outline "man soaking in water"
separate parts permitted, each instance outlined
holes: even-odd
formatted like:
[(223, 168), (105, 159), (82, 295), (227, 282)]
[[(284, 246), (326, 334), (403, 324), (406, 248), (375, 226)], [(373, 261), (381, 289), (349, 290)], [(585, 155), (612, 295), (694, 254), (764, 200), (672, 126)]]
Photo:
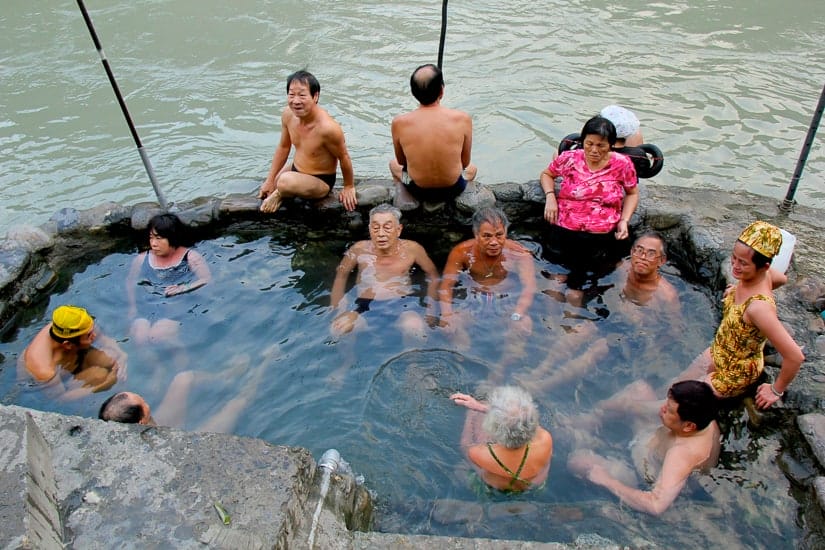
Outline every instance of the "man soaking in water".
[[(42, 328), (23, 352), (19, 366), (20, 372), (24, 371), (38, 382), (45, 383), (49, 392), (64, 400), (76, 399), (93, 392), (98, 392), (111, 388), (119, 379), (126, 380), (126, 354), (120, 349), (115, 341), (99, 333), (92, 318), (85, 309), (76, 306), (64, 305), (54, 309), (51, 322)], [(92, 347), (96, 341), (99, 347)]]
[[(333, 335), (340, 335), (350, 332), (357, 326), (366, 326), (368, 315), (383, 312), (394, 319), (402, 334), (424, 336), (425, 322), (415, 310), (419, 301), (413, 294), (410, 272), (415, 265), (423, 270), (427, 279), (427, 314), (434, 325), (436, 295), (439, 278), (437, 269), (422, 246), (413, 241), (399, 238), (403, 227), (400, 221), (401, 211), (388, 204), (380, 204), (370, 211), (369, 239), (357, 242), (347, 250), (337, 270), (331, 293), (331, 304), (336, 312), (331, 329)], [(343, 299), (350, 273), (357, 268), (357, 297), (354, 302), (354, 307), (348, 307)]]
[[(636, 469), (651, 487), (647, 490), (639, 489), (635, 473), (621, 461), (606, 459), (588, 450), (579, 450), (570, 455), (567, 466), (573, 473), (591, 482), (604, 487), (632, 508), (655, 515), (661, 514), (673, 503), (693, 471), (709, 469), (715, 465), (718, 459), (720, 446), (720, 431), (715, 419), (717, 411), (717, 401), (710, 386), (703, 382), (690, 380), (674, 383), (669, 390), (665, 403), (659, 406), (658, 414), (661, 425), (647, 437), (637, 436), (631, 449)], [(581, 429), (585, 424), (591, 432), (594, 419), (612, 416), (623, 423), (635, 417), (637, 433), (644, 432), (658, 403), (651, 388), (640, 381), (628, 387), (615, 397), (601, 403), (588, 421), (580, 418), (572, 428)]]

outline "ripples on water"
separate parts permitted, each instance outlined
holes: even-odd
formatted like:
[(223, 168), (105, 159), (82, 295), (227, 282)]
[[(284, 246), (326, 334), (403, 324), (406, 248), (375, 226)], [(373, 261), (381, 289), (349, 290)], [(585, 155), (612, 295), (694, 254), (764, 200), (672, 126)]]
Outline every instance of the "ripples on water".
[[(635, 306), (621, 296), (625, 276), (615, 272), (602, 278), (585, 309), (559, 302), (559, 284), (550, 274), (565, 272), (542, 257), (538, 232), (511, 232), (535, 254), (537, 293), (531, 310), (533, 334), (520, 340), (522, 355), (501, 332), (508, 312), (477, 314), (469, 331), (474, 346), (460, 354), (442, 330), (429, 330), (425, 341), (402, 341), (390, 318), (372, 310), (363, 316), (372, 330), (336, 340), (329, 335), (329, 294), (337, 263), (352, 237), (349, 233), (317, 233), (283, 223), (261, 231), (241, 223), (226, 236), (198, 244), (213, 273), (213, 283), (163, 307), (189, 309), (181, 318), (188, 368), (214, 376), (213, 381), (193, 388), (185, 427), (193, 430), (231, 398), (244, 393), (253, 400), (243, 411), (235, 433), (307, 448), (316, 456), (336, 447), (376, 495), (376, 528), (383, 531), (572, 542), (579, 533), (598, 533), (634, 548), (649, 542), (667, 547), (777, 548), (785, 537), (798, 541), (800, 528), (793, 524), (797, 505), (776, 462), (801, 463), (781, 435), (747, 430), (739, 417), (728, 430), (721, 467), (691, 483), (670, 513), (659, 519), (629, 511), (604, 491), (572, 477), (564, 466), (573, 440), (562, 426), (633, 380), (644, 379), (656, 387), (666, 385), (712, 338), (711, 300), (668, 265), (664, 271), (679, 293), (684, 318)], [(40, 389), (16, 382), (14, 366), (23, 348), (60, 303), (83, 303), (99, 320), (102, 331), (118, 340), (129, 357), (128, 380), (117, 389), (139, 392), (155, 406), (161, 399), (182, 357), (164, 345), (139, 346), (129, 339), (124, 285), (135, 251), (107, 255), (98, 263), (63, 272), (72, 279), (59, 286), (46, 308), (30, 311), (11, 341), (0, 343), (0, 402), (93, 418), (109, 391), (69, 403), (47, 398)], [(475, 493), (459, 443), (465, 412), (447, 399), (453, 391), (477, 392), (493, 367), (507, 371), (504, 380), (517, 381), (533, 389), (543, 424), (554, 434), (555, 452), (547, 488), (511, 498)], [(609, 352), (586, 373), (542, 392), (536, 387), (569, 359), (575, 358), (597, 340), (604, 340)], [(626, 458), (631, 435), (623, 417), (596, 432), (603, 452)], [(461, 234), (449, 231), (427, 240), (426, 233), (406, 235), (425, 244), (439, 267)], [(248, 367), (239, 372), (232, 367), (236, 356), (248, 356)], [(576, 333), (586, 334), (582, 348), (568, 344)], [(458, 309), (500, 307), (506, 297), (490, 306), (459, 304)], [(473, 517), (483, 509), (483, 520)]]
[[(748, 0), (728, 2), (525, 2), (481, 0), (450, 3), (444, 65), (447, 82), (445, 104), (471, 112), (475, 122), (474, 155), (482, 183), (535, 180), (562, 136), (579, 130), (584, 120), (611, 101), (627, 104), (641, 117), (646, 138), (666, 152), (665, 170), (657, 181), (668, 185), (741, 189), (783, 199), (825, 77), (821, 43), (825, 30), (825, 11), (818, 0), (754, 3)], [(415, 106), (407, 85), (410, 72), (418, 64), (436, 61), (440, 26), (441, 1), (242, 1), (206, 5), (195, 0), (115, 2), (101, 0), (87, 5), (167, 197), (173, 201), (204, 195), (254, 191), (264, 176), (277, 141), (286, 75), (303, 66), (318, 75), (322, 85), (321, 102), (344, 126), (357, 177), (387, 176), (391, 117)], [(133, 202), (155, 198), (79, 12), (69, 7), (50, 7), (14, 0), (3, 3), (0, 78), (0, 230), (18, 222), (43, 221), (61, 206), (85, 208), (106, 200)], [(825, 153), (819, 133), (800, 184), (797, 199), (801, 203), (825, 208)]]

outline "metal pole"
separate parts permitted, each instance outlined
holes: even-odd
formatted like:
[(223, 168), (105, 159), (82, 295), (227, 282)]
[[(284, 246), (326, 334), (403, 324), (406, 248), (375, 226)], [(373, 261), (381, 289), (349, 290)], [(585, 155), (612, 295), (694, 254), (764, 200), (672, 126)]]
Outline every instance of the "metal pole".
[(104, 52), (90, 17), (82, 0), (76, 0), (85, 21), (117, 99), (136, 145), (139, 153), (160, 205), (163, 210), (168, 210), (168, 206), (165, 198), (157, 182), (151, 163), (147, 154), (144, 149), (127, 107)]
[(813, 142), (814, 138), (825, 108), (825, 87), (824, 85), (806, 137), (794, 172), (787, 192), (784, 200), (779, 207), (782, 212), (790, 212), (793, 204), (795, 192)]
[(443, 0), (442, 7), (442, 20), (437, 65), (439, 69), (442, 69), (443, 61), (443, 57), (446, 34), (447, 20), (447, 10), (448, 0)]

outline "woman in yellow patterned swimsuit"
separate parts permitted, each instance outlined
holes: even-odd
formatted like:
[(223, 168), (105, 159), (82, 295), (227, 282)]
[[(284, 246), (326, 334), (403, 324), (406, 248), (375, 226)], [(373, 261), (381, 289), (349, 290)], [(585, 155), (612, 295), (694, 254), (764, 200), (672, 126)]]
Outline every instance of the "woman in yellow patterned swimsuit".
[(778, 319), (772, 289), (786, 282), (784, 275), (770, 270), (770, 262), (780, 249), (782, 238), (779, 228), (758, 220), (744, 230), (734, 246), (731, 258), (732, 274), (738, 281), (726, 292), (723, 304), (723, 317), (711, 346), (693, 362), (692, 368), (702, 368), (706, 373), (705, 380), (719, 397), (734, 397), (741, 394), (761, 376), (764, 367), (763, 350), (766, 341), (770, 342), (783, 358), (780, 371), (774, 382), (761, 384), (757, 389), (755, 401), (760, 408), (769, 408), (781, 397), (796, 375), (804, 359), (802, 351)]

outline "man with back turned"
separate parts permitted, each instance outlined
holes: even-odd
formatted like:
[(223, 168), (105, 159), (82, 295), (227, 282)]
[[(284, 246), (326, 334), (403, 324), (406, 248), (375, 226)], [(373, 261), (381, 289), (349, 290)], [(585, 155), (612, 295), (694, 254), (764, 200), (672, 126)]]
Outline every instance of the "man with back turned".
[(441, 102), (444, 92), (443, 76), (438, 66), (428, 64), (418, 67), (413, 73), (410, 80), (411, 92), (420, 104), (415, 110), (397, 116), (393, 119), (391, 129), (395, 157), (389, 162), (393, 180), (417, 200), (431, 202), (441, 202), (454, 199), (465, 189), (467, 181), (475, 179), (477, 168), (471, 163), (472, 133), (472, 119), (467, 113), (442, 106)]

